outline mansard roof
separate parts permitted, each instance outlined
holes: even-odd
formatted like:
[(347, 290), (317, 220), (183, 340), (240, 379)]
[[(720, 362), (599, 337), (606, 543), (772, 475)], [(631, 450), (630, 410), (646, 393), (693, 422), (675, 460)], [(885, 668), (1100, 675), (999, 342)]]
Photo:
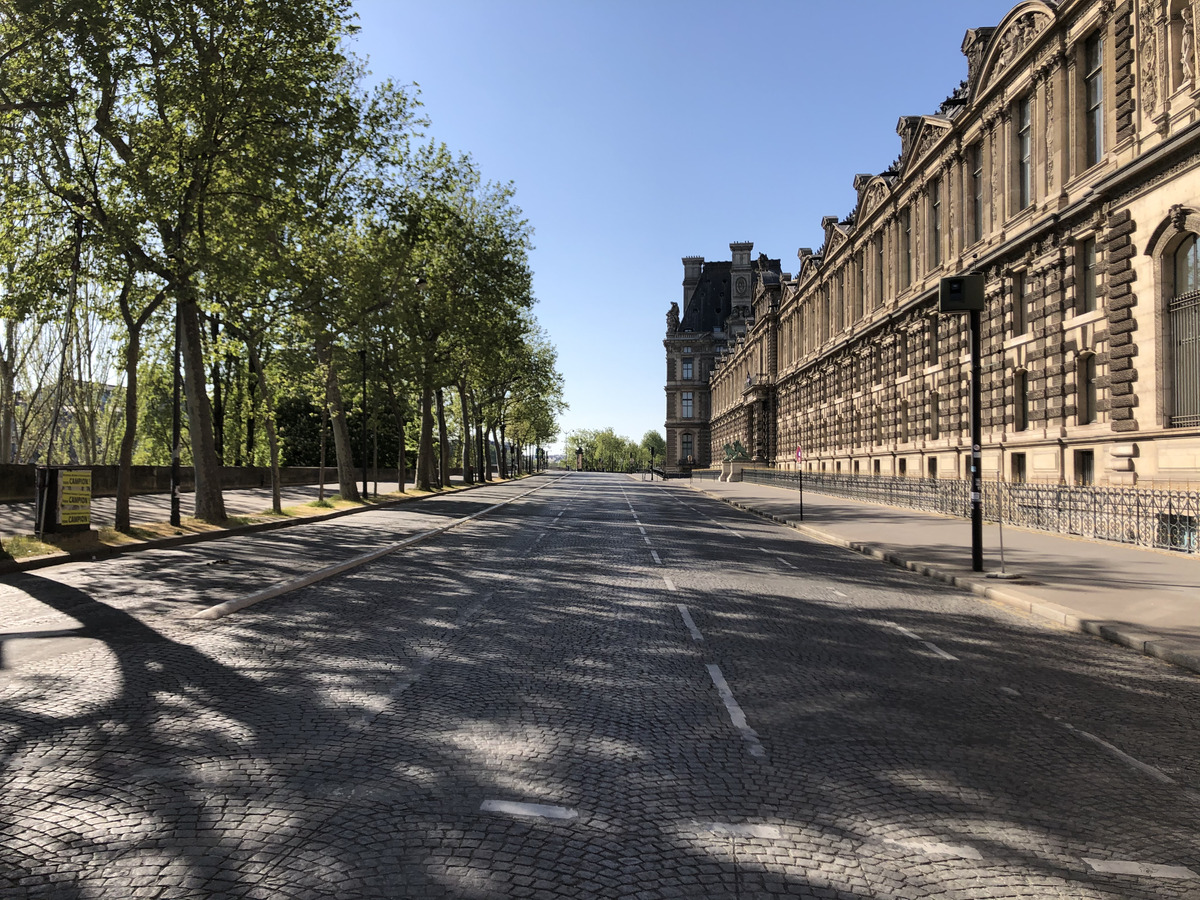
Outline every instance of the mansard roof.
[(913, 175), (943, 139), (953, 131), (955, 122), (979, 103), (985, 91), (1003, 76), (1017, 59), (1022, 58), (1058, 19), (1062, 0), (1020, 0), (997, 26), (973, 28), (967, 31), (960, 48), (967, 59), (968, 75), (939, 106), (936, 114), (901, 116), (896, 129), (901, 141), (900, 155), (879, 175), (859, 174), (853, 179), (858, 202), (851, 214), (843, 222), (829, 216), (821, 220), (826, 242), (817, 254), (801, 255), (801, 267), (796, 280), (803, 280), (819, 268), (822, 260), (854, 233), (870, 214), (885, 202), (899, 184)]
[(722, 326), (729, 312), (730, 282), (730, 272), (732, 264), (730, 261), (713, 261), (704, 263), (698, 282), (687, 302), (680, 321), (680, 331), (699, 332), (711, 332), (714, 328)]

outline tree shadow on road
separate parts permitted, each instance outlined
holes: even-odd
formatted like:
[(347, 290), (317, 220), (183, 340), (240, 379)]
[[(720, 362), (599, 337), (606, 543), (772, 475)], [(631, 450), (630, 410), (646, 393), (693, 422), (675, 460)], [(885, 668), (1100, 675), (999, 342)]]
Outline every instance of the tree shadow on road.
[[(963, 604), (960, 594), (819, 544), (797, 553), (794, 536), (753, 535), (799, 567), (793, 571), (697, 523), (687, 510), (645, 508), (642, 518), (666, 565), (656, 569), (623, 501), (623, 480), (588, 478), (590, 498), (556, 521), (580, 484), (568, 483), (540, 503), (515, 504), (431, 544), (188, 634), (152, 627), (83, 593), (34, 579), (25, 590), (74, 618), (106, 647), (43, 666), (0, 690), (4, 781), (0, 843), (12, 850), (5, 875), (15, 896), (88, 896), (98, 891), (160, 889), (164, 896), (504, 897), (551, 889), (586, 896), (807, 897), (1044, 896), (1056, 889), (1080, 897), (1168, 896), (1122, 876), (1097, 876), (1064, 860), (1118, 850), (1152, 862), (1195, 863), (1197, 822), (1167, 785), (1102, 780), (1124, 769), (1045, 715), (1055, 711), (1111, 726), (1136, 709), (1150, 722), (1174, 721), (1154, 761), (1183, 779), (1194, 775), (1195, 720), (1172, 713), (1181, 696), (1196, 699), (1195, 684), (1159, 664)], [(706, 672), (718, 664), (767, 752), (764, 762), (750, 756)], [(572, 821), (524, 820), (479, 811), (485, 798), (554, 804), (579, 811)], [(976, 848), (987, 864), (932, 853), (921, 842)], [(695, 646), (675, 604), (687, 603), (706, 641)], [(939, 658), (896, 626), (955, 654), (958, 663)], [(824, 584), (836, 584), (855, 599), (831, 596)], [(726, 825), (755, 826), (758, 834), (721, 830)], [(660, 573), (670, 573), (681, 590), (669, 592)]]

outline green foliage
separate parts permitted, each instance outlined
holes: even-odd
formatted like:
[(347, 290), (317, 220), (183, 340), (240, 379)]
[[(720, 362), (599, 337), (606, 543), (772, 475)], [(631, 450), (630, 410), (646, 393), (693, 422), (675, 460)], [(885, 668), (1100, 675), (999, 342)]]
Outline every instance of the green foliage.
[[(138, 418), (130, 422), (133, 462), (167, 464), (170, 460), (174, 325), (183, 321), (188, 404), (184, 442), (185, 464), (318, 464), (322, 405), (331, 411), (327, 459), (332, 467), (336, 430), (348, 465), (361, 464), (360, 424), (365, 415), (382, 465), (395, 465), (403, 418), (408, 449), (437, 437), (418, 430), (432, 391), (445, 387), (456, 423), (480, 422), (522, 444), (545, 444), (555, 437), (564, 394), (553, 347), (532, 318), (531, 229), (516, 201), (513, 185), (485, 183), (473, 160), (425, 137), (417, 92), (388, 83), (367, 88), (365, 64), (347, 53), (354, 20), (349, 0), (308, 0), (304, 3), (212, 3), (199, 0), (4, 4), (0, 12), (0, 87), (0, 313), (20, 336), (16, 323), (61, 325), (79, 316), (83, 297), (125, 348)], [(73, 364), (74, 406), (120, 405), (95, 369)], [(13, 341), (0, 356), (0, 421), (17, 421), (13, 373), (26, 348)], [(77, 362), (95, 355), (76, 328), (62, 346)], [(49, 367), (41, 368), (25, 394), (45, 397)], [(368, 348), (369, 404), (361, 396), (361, 347)], [(101, 436), (96, 425), (79, 446), (92, 447)], [(104, 426), (110, 434), (124, 419), (113, 414)], [(464, 436), (454, 432), (448, 439), (458, 452)], [(109, 371), (124, 363), (110, 354)]]

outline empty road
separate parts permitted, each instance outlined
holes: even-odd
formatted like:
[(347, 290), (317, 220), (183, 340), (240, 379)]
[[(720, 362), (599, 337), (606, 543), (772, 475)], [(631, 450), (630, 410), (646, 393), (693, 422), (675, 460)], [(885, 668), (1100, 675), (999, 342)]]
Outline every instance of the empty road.
[[(585, 473), (537, 477), (292, 529), (0, 578), (0, 898), (843, 898), (1200, 898), (1200, 678), (1095, 639), (1046, 626), (955, 590), (807, 538), (704, 497), (684, 485)], [(193, 618), (198, 611), (339, 560), (456, 522), (457, 526), (358, 568), (213, 621)]]

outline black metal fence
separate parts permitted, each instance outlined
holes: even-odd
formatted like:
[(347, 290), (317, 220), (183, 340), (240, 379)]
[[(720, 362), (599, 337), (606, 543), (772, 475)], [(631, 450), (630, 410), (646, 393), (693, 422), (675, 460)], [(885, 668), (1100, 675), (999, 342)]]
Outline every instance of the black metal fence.
[[(1200, 553), (1200, 491), (1168, 489), (1127, 489), (1111, 487), (999, 482), (985, 482), (983, 491), (984, 519), (1045, 531), (1195, 554)], [(970, 485), (966, 480), (803, 473), (803, 488), (814, 492), (887, 505), (926, 510), (965, 518), (969, 517)], [(744, 481), (799, 490), (801, 474), (793, 471), (750, 468), (743, 470)], [(708, 477), (706, 473), (697, 472), (695, 478)]]

